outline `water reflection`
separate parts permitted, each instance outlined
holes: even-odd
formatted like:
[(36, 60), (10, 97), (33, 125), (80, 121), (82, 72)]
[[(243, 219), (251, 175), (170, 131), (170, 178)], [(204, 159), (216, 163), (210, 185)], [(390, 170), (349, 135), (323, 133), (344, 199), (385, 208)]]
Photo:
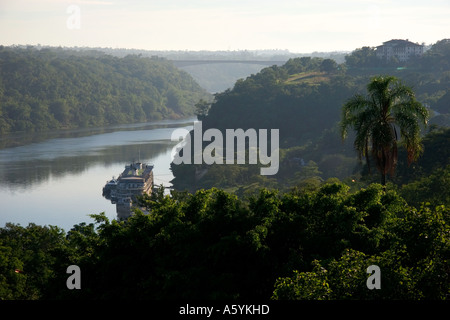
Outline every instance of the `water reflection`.
[[(0, 149), (0, 179), (2, 186), (11, 189), (29, 189), (34, 188), (35, 184), (39, 184), (47, 180), (51, 177), (56, 178), (69, 174), (81, 174), (94, 165), (100, 165), (107, 166), (118, 163), (124, 164), (138, 159), (140, 154), (141, 159), (150, 159), (167, 152), (171, 145), (168, 141), (154, 141), (149, 143), (135, 144), (130, 144), (106, 147), (100, 150), (86, 149), (82, 151), (74, 152), (69, 148), (65, 150), (49, 150), (50, 155), (46, 155), (44, 151), (35, 152), (28, 150), (29, 154), (25, 155), (11, 154), (11, 160), (7, 160), (8, 155)], [(112, 171), (111, 175), (119, 174)]]

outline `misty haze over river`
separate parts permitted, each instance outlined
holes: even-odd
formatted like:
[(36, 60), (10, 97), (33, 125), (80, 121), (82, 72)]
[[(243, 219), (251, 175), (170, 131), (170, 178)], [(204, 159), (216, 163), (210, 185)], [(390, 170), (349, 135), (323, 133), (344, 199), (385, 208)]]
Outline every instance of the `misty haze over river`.
[(170, 167), (172, 148), (178, 143), (170, 140), (173, 130), (177, 128), (192, 129), (195, 118), (180, 120), (168, 120), (108, 127), (39, 133), (31, 135), (9, 135), (0, 137), (0, 226), (4, 227), (5, 223), (9, 222), (27, 226), (29, 222), (41, 225), (55, 225), (68, 231), (75, 225), (83, 222), (90, 223), (95, 221), (87, 215), (104, 212), (109, 219), (117, 218), (116, 206), (102, 196), (102, 189), (107, 180), (118, 176), (123, 170), (125, 165), (137, 160), (154, 165), (154, 184), (170, 187), (170, 181), (173, 177)]

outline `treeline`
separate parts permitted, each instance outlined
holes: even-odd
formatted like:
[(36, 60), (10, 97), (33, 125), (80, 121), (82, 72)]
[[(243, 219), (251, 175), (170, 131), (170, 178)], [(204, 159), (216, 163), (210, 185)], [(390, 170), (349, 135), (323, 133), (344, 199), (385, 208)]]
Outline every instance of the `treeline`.
[(209, 100), (209, 94), (196, 83), (189, 74), (176, 68), (169, 61), (155, 57), (146, 58), (135, 55), (129, 55), (123, 58), (115, 57), (96, 51), (77, 51), (73, 49), (52, 48), (38, 49), (34, 47), (19, 48), (0, 46), (0, 133), (97, 126), (184, 117), (193, 115), (196, 103), (201, 99)]
[(354, 69), (355, 72), (359, 69), (391, 67), (399, 67), (403, 69), (413, 68), (414, 69), (429, 72), (430, 70), (437, 71), (446, 71), (450, 70), (450, 43), (449, 39), (443, 39), (432, 45), (430, 49), (425, 52), (423, 56), (413, 57), (406, 61), (399, 61), (395, 56), (390, 59), (392, 60), (378, 59), (376, 56), (376, 48), (372, 47), (363, 47), (355, 50), (349, 55), (345, 57), (346, 66), (350, 69)]
[[(191, 301), (198, 299), (217, 300), (246, 300), (290, 299), (336, 300), (344, 299), (437, 300), (450, 298), (450, 211), (448, 207), (423, 205), (418, 208), (411, 207), (394, 191), (375, 184), (355, 192), (350, 192), (347, 185), (337, 182), (326, 184), (316, 191), (294, 191), (283, 193), (262, 189), (260, 193), (245, 200), (219, 189), (200, 190), (195, 193), (175, 192), (166, 196), (163, 189), (156, 190), (151, 197), (142, 198), (142, 204), (151, 212), (147, 214), (138, 211), (126, 221), (110, 221), (102, 214), (92, 216), (97, 223), (80, 223), (66, 233), (57, 227), (30, 224), (26, 227), (10, 224), (0, 229), (0, 299), (82, 299), (157, 300), (181, 299)], [(381, 271), (381, 290), (369, 290), (366, 284), (368, 276), (366, 270), (371, 265), (377, 265)], [(77, 265), (81, 271), (81, 290), (69, 290), (65, 283), (70, 275), (66, 271), (69, 265)]]

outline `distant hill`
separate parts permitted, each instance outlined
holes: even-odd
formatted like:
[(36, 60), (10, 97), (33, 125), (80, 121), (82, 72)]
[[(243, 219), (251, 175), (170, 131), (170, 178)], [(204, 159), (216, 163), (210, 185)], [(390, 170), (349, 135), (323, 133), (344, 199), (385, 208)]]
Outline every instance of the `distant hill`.
[(0, 46), (0, 133), (23, 131), (38, 131), (53, 129), (108, 125), (193, 116), (196, 103), (201, 99), (210, 100), (210, 95), (187, 73), (177, 68), (169, 61), (155, 57), (144, 57), (137, 55), (129, 55), (122, 57), (112, 56), (96, 50), (82, 50), (55, 48), (17, 47), (8, 47)]
[[(332, 59), (338, 63), (343, 63), (348, 52), (323, 52), (301, 53), (294, 53), (287, 50), (246, 50), (212, 51), (204, 50), (198, 51), (176, 50), (169, 50), (165, 51), (157, 50), (128, 49), (124, 48), (82, 48), (76, 48), (81, 52), (85, 51), (88, 52), (94, 50), (106, 53), (113, 56), (122, 57), (129, 55), (140, 55), (143, 57), (157, 57), (166, 59), (171, 61), (184, 60), (261, 60), (286, 61), (292, 58), (303, 57), (316, 57)], [(217, 93), (232, 88), (236, 81), (257, 73), (266, 67), (265, 65), (260, 65), (240, 63), (233, 64), (229, 63), (215, 63), (213, 64), (208, 64), (185, 66), (179, 68), (189, 73), (204, 89), (211, 93)]]
[[(198, 65), (188, 66), (180, 68), (190, 73), (198, 83), (209, 92), (216, 93), (224, 91), (231, 88), (237, 80), (244, 79), (259, 72), (267, 66), (241, 63), (231, 64), (226, 64), (220, 64)], [(217, 53), (215, 56), (210, 53), (210, 57), (214, 59), (221, 57), (224, 59), (255, 60), (279, 60), (286, 61), (293, 58), (304, 57), (311, 57), (328, 58), (332, 59), (338, 63), (343, 63), (346, 53), (342, 52), (331, 52), (297, 53), (270, 51), (266, 52), (262, 51), (248, 52), (241, 52)], [(191, 59), (197, 57), (201, 58), (201, 55), (190, 53)], [(172, 57), (168, 55), (169, 60)], [(174, 60), (179, 59), (174, 57)]]

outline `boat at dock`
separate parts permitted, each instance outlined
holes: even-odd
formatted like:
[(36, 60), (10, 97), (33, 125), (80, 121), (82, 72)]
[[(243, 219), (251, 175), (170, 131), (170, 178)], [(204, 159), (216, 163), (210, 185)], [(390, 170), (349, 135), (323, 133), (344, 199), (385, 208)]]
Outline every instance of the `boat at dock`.
[(116, 210), (119, 218), (123, 219), (129, 217), (132, 212), (133, 204), (137, 202), (137, 198), (142, 195), (146, 194), (150, 195), (152, 191), (154, 182), (153, 177), (153, 165), (150, 165), (139, 162), (134, 162), (125, 166), (124, 170), (117, 179), (114, 178), (106, 182), (105, 186), (103, 188), (103, 196), (114, 204), (116, 204)]

